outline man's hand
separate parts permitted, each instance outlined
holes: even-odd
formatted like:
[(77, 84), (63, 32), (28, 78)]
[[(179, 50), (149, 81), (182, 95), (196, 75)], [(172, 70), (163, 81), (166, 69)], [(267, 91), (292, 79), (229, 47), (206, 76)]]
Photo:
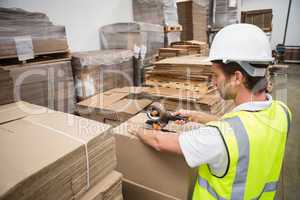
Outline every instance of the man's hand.
[[(183, 109), (180, 110), (174, 113), (174, 115), (181, 115), (185, 117), (188, 117), (190, 121), (198, 123), (205, 124), (212, 121), (215, 121), (219, 120), (219, 117), (215, 115), (212, 115), (204, 112), (198, 111), (181, 110)], [(183, 120), (179, 120), (175, 122), (178, 124), (183, 124), (187, 122)]]
[[(192, 111), (180, 109), (180, 110), (173, 113), (173, 115), (177, 116), (178, 115), (182, 116), (189, 119), (188, 120), (188, 121), (192, 121)], [(178, 120), (174, 122), (179, 125), (182, 125), (188, 122), (185, 120)]]
[(157, 150), (158, 151), (163, 151), (170, 152), (178, 154), (182, 154), (181, 151), (179, 143), (179, 135), (175, 133), (168, 133), (156, 130), (152, 130), (143, 128), (133, 124), (129, 124), (128, 127), (128, 132), (129, 132), (137, 136), (141, 141)]

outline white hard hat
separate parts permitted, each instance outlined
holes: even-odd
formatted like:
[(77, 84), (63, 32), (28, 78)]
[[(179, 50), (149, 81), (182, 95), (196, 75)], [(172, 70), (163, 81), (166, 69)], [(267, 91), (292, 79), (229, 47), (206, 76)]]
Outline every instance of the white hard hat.
[(272, 52), (270, 43), (265, 33), (261, 29), (254, 25), (248, 24), (234, 24), (225, 27), (218, 32), (215, 37), (212, 43), (209, 55), (209, 61), (220, 60), (224, 62), (222, 63), (236, 62), (240, 64), (246, 71), (249, 75), (254, 76), (264, 76), (266, 70), (259, 68), (255, 68), (248, 63), (257, 64), (268, 64), (274, 60), (272, 57)]

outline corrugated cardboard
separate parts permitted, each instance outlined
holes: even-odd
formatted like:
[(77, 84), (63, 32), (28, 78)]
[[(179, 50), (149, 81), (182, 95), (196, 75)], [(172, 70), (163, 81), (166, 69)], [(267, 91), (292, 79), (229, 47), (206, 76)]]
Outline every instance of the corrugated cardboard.
[(30, 50), (36, 55), (47, 54), (61, 52), (68, 52), (68, 45), (66, 35), (65, 27), (53, 25), (46, 14), (34, 12), (30, 12), (20, 9), (0, 8), (0, 27), (2, 28), (0, 32), (0, 57), (5, 58), (11, 58), (18, 57), (18, 52), (15, 41), (15, 37), (22, 36), (29, 36), (32, 41), (32, 45), (33, 49)]
[(124, 181), (123, 179), (123, 195), (125, 200), (141, 200), (139, 199), (146, 200), (181, 200), (179, 199), (166, 194), (160, 192), (149, 188), (144, 186), (125, 179)]
[(115, 49), (110, 50), (101, 50), (72, 53), (72, 66), (75, 79), (76, 93), (78, 100), (82, 100), (104, 91), (118, 87), (125, 86), (129, 86), (133, 84), (133, 74), (134, 66), (133, 55), (133, 51), (129, 50)]
[[(143, 61), (143, 65), (149, 65), (154, 59), (155, 54), (157, 53), (157, 49), (164, 47), (164, 35), (163, 26), (156, 24), (136, 22), (123, 22), (121, 23), (116, 23), (103, 26), (100, 30), (100, 40), (102, 49), (127, 49), (134, 50), (135, 54), (139, 54), (140, 51), (145, 48), (145, 53)], [(134, 56), (139, 57), (139, 55)]]
[(75, 95), (74, 82), (72, 73), (71, 62), (69, 61), (62, 61), (58, 62), (54, 62), (42, 64), (40, 63), (25, 64), (21, 66), (16, 65), (14, 66), (0, 66), (0, 105), (16, 102), (21, 100), (47, 107), (56, 110), (64, 112), (73, 113), (75, 109)]
[(78, 104), (78, 109), (79, 115), (87, 118), (110, 124), (114, 126), (119, 124), (127, 120), (135, 115), (140, 112), (152, 103), (153, 101), (145, 98), (139, 99), (135, 99), (129, 98), (130, 94), (138, 95), (142, 90), (139, 88), (124, 87), (126, 88), (118, 88), (102, 93), (100, 93), (79, 103)]
[(116, 171), (114, 171), (109, 174), (102, 180), (87, 192), (80, 200), (121, 200), (123, 199), (122, 194), (122, 174)]
[(194, 185), (194, 180), (196, 176), (196, 170), (190, 169), (182, 156), (159, 152), (158, 152), (142, 143), (140, 140), (128, 132), (128, 124), (131, 123), (139, 126), (144, 124), (147, 118), (142, 112), (128, 121), (113, 129), (116, 140), (117, 156), (118, 161), (117, 170), (121, 172), (125, 179), (148, 188), (179, 199), (188, 199), (192, 193)]
[[(26, 103), (19, 102), (13, 104), (0, 107), (1, 118), (0, 135), (0, 199), (11, 200), (43, 199), (43, 200), (80, 198), (86, 191), (87, 183), (87, 172), (89, 172), (90, 187), (92, 187), (100, 180), (115, 169), (116, 165), (115, 148), (115, 142), (110, 133), (110, 126), (76, 116), (43, 108)], [(87, 164), (89, 164), (89, 170), (87, 170)]]

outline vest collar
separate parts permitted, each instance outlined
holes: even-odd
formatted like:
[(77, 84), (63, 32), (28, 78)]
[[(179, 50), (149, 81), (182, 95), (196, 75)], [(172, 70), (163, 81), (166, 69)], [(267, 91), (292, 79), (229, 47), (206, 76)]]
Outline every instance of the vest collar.
[(241, 104), (233, 109), (232, 112), (245, 111), (260, 111), (265, 109), (271, 106), (272, 102), (272, 96), (269, 94), (267, 94), (267, 100), (265, 101), (258, 101), (248, 102)]

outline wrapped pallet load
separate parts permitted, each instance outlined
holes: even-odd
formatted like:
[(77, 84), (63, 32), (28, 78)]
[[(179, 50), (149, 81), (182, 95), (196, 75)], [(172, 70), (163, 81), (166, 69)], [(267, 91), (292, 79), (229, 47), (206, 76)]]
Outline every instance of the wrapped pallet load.
[(133, 0), (133, 7), (134, 21), (141, 22), (156, 24), (163, 25), (161, 26), (170, 25), (177, 25), (178, 23), (178, 18), (177, 11), (176, 0)]
[(31, 54), (31, 58), (37, 55), (47, 54), (52, 53), (64, 52), (68, 51), (68, 45), (64, 26), (59, 26), (55, 25), (49, 20), (48, 16), (42, 13), (33, 12), (29, 12), (21, 9), (14, 9), (0, 8), (0, 24), (1, 28), (0, 33), (0, 58), (22, 57), (25, 54)]
[(48, 107), (52, 109), (70, 113), (74, 112), (75, 107), (74, 86), (72, 71), (66, 34), (64, 26), (57, 26), (52, 23), (46, 14), (35, 12), (30, 12), (20, 9), (16, 9), (0, 8), (0, 92), (0, 105), (10, 103), (21, 100), (39, 105)]
[(98, 93), (114, 88), (124, 86), (131, 86), (133, 81), (133, 51), (127, 50), (116, 49), (114, 50), (103, 50), (82, 52), (74, 53), (72, 56), (72, 64), (75, 81), (76, 94), (77, 100), (83, 100)]
[(237, 5), (238, 1), (217, 0), (216, 0), (215, 2), (214, 9), (214, 21), (212, 25), (215, 28), (221, 28), (227, 25), (234, 24), (238, 22), (238, 7)]
[[(158, 24), (162, 26), (169, 26), (173, 27), (175, 26), (179, 26), (178, 21), (177, 9), (176, 0), (133, 0), (133, 13), (134, 21), (141, 22), (156, 24)], [(169, 45), (173, 42), (180, 41), (180, 32), (166, 32), (165, 35), (165, 46)]]
[(158, 49), (164, 46), (164, 35), (163, 28), (161, 25), (145, 23), (135, 22), (131, 22), (127, 23), (117, 23), (104, 26), (100, 29), (100, 33), (101, 49), (124, 49), (135, 50), (135, 53), (141, 55), (136, 55), (136, 57), (143, 57), (146, 65), (152, 61), (157, 53), (157, 49)]

